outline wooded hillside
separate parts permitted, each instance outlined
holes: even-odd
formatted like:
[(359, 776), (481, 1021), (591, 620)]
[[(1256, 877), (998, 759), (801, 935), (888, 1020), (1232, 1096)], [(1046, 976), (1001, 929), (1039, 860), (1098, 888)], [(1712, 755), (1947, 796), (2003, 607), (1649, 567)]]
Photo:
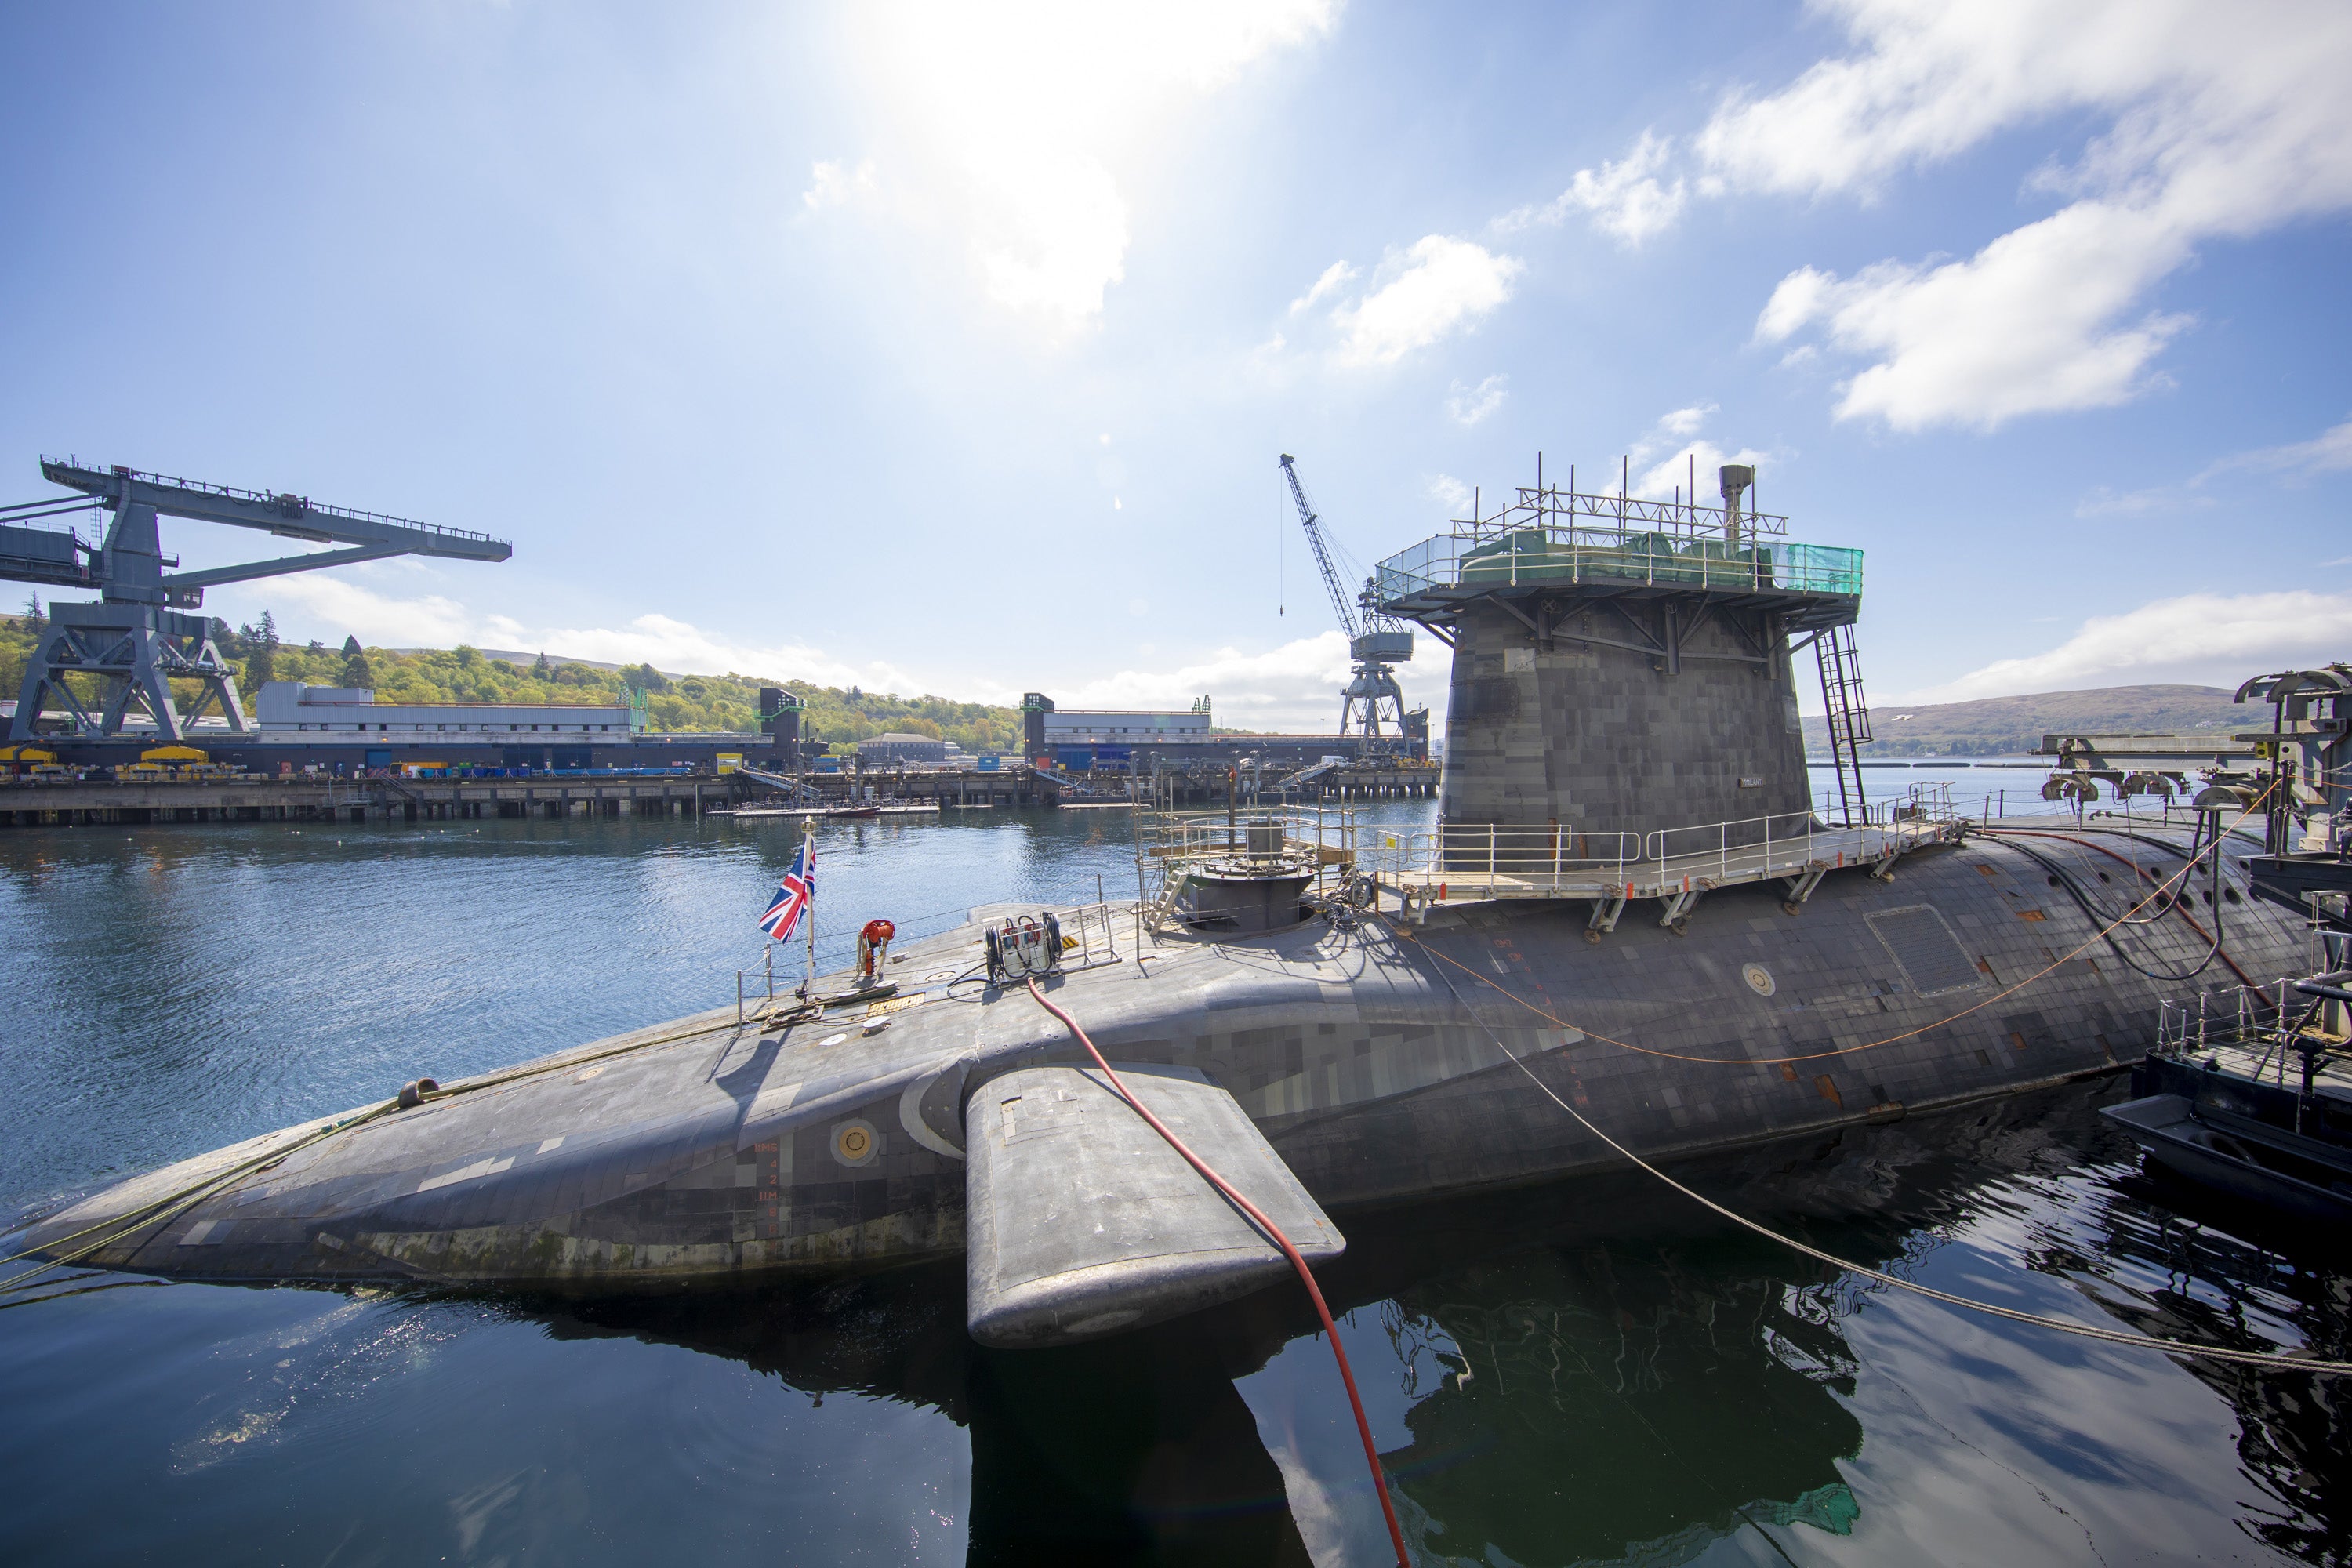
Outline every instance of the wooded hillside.
[[(446, 650), (362, 647), (349, 639), (341, 647), (281, 642), (266, 615), (262, 626), (235, 627), (215, 620), (213, 634), (225, 657), (239, 667), (239, 692), (247, 699), (268, 679), (326, 686), (367, 686), (385, 703), (622, 703), (630, 686), (647, 690), (650, 728), (662, 731), (757, 732), (758, 688), (781, 685), (799, 694), (807, 704), (803, 721), (824, 743), (845, 743), (890, 731), (951, 740), (975, 754), (1017, 749), (1021, 730), (1017, 710), (924, 696), (911, 698), (740, 674), (673, 676), (646, 666), (619, 668), (541, 656), (494, 658), (468, 646)], [(16, 695), (39, 629), (29, 615), (0, 619), (0, 694)], [(200, 689), (193, 683), (175, 683), (175, 696), (184, 704)], [(96, 700), (95, 684), (83, 700)]]

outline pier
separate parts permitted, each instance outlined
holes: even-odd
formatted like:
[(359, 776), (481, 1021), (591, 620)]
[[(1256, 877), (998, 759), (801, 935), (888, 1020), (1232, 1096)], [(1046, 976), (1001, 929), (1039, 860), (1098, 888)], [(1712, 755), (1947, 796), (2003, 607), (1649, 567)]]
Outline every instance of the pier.
[(733, 803), (737, 796), (724, 777), (689, 775), (672, 779), (498, 779), (436, 781), (369, 778), (343, 781), (270, 780), (30, 783), (0, 785), (0, 826), (25, 827), (253, 822), (382, 822), (576, 816), (694, 816)]
[[(409, 822), (582, 816), (696, 816), (752, 805), (803, 804), (820, 810), (868, 802), (927, 802), (945, 810), (1126, 805), (1136, 797), (1125, 773), (1063, 773), (1023, 766), (990, 772), (910, 769), (793, 774), (780, 789), (772, 776), (746, 771), (646, 775), (320, 778), (315, 775), (236, 775), (225, 778), (114, 780), (106, 778), (0, 780), (0, 827), (267, 822)], [(1292, 799), (1342, 801), (1424, 797), (1436, 792), (1438, 770), (1427, 767), (1368, 767), (1334, 771), (1288, 793)], [(1160, 776), (1165, 800), (1193, 805), (1224, 800), (1225, 769)], [(1272, 779), (1254, 783), (1245, 773), (1235, 783), (1240, 804), (1283, 798)]]

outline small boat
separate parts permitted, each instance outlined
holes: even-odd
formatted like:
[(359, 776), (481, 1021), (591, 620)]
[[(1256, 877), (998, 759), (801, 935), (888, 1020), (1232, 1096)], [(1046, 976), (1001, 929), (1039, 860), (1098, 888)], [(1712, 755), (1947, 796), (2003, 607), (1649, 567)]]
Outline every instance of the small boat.
[(2101, 1114), (2125, 1129), (2159, 1164), (2205, 1185), (2311, 1218), (2342, 1222), (2352, 1221), (2352, 1151), (2215, 1107), (2202, 1107), (2180, 1094), (2159, 1093), (2102, 1109)]
[(877, 805), (853, 805), (826, 808), (814, 814), (829, 819), (864, 819), (879, 817), (883, 809)]

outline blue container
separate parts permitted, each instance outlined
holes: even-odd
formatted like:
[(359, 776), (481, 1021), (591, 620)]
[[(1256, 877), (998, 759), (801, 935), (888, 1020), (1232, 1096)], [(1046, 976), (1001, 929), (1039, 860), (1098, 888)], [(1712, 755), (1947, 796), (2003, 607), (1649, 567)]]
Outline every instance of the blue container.
[(993, 755), (982, 755), (976, 760), (976, 771), (985, 773), (995, 773), (1000, 771), (1000, 758)]

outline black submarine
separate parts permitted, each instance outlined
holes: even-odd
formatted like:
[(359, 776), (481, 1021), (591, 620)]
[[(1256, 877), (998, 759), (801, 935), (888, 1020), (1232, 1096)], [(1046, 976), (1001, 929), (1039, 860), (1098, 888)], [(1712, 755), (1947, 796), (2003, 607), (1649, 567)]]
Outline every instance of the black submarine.
[(2114, 1070), (2139, 1054), (2166, 1000), (2301, 972), (2302, 927), (2249, 896), (2244, 854), (2216, 812), (2126, 832), (1964, 819), (1929, 793), (1879, 814), (1851, 797), (1841, 823), (1812, 808), (1791, 654), (1813, 648), (1839, 724), (1863, 588), (1861, 552), (1790, 542), (1785, 521), (1741, 510), (1752, 471), (1727, 468), (1719, 509), (1536, 487), (1378, 565), (1369, 601), (1450, 644), (1453, 664), (1441, 820), (1429, 835), (1359, 831), (1347, 812), (1138, 813), (1138, 861), (1149, 879), (1133, 912), (988, 910), (899, 953), (893, 994), (856, 989), (706, 1013), (446, 1085), (423, 1077), (389, 1097), (131, 1178), (45, 1215), (9, 1241), (13, 1255), (214, 1281), (389, 1281), (588, 1293), (706, 1289), (774, 1277), (965, 1258), (967, 1328), (994, 1347), (1066, 1343), (1169, 1319), (1282, 1278), (1286, 1258), (1140, 1122), (1028, 983), (1080, 1022), (1133, 1089), (1317, 1260), (1345, 1248), (1336, 1213), (1621, 1167), (1619, 1157), (1543, 1090), (1650, 1161), (1687, 1161), (1970, 1105)]

